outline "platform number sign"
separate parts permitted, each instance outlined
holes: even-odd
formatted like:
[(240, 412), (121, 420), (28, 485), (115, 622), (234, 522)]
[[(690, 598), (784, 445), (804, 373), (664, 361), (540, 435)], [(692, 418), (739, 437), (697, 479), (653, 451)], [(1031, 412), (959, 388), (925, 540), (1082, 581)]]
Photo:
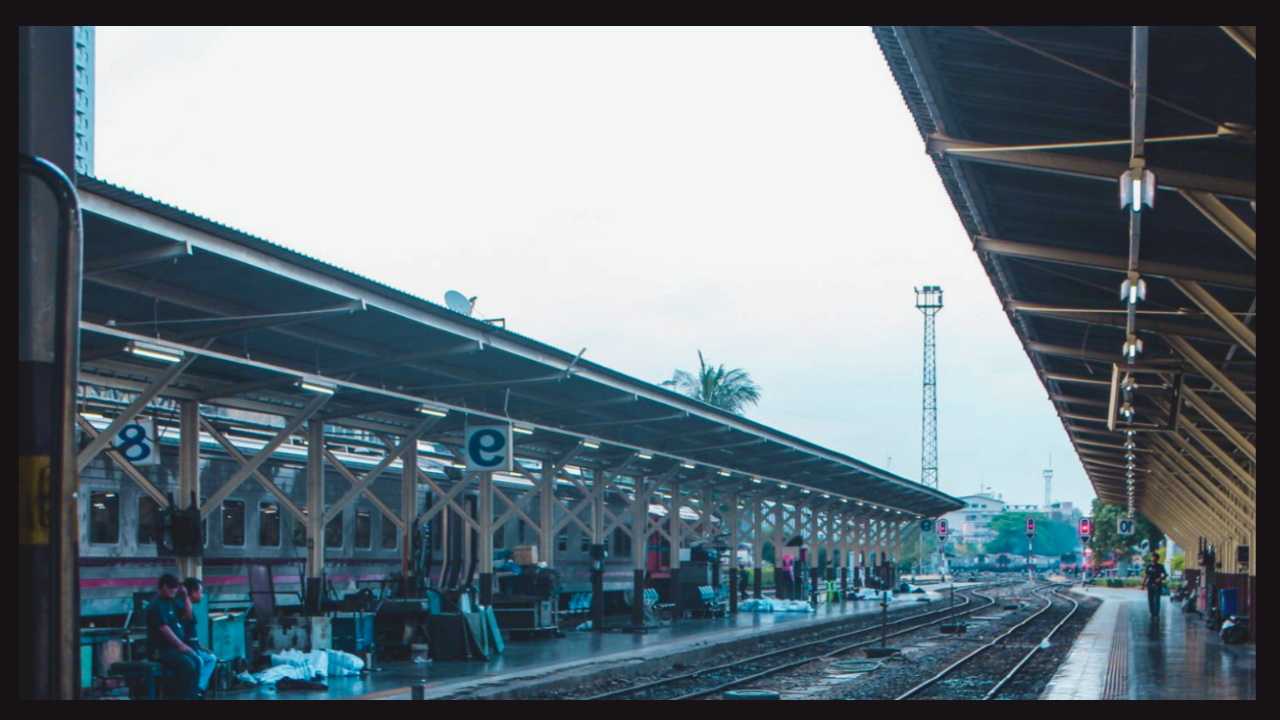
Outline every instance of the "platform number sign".
[(466, 441), (465, 446), (467, 471), (491, 472), (496, 471), (509, 472), (514, 469), (513, 455), (512, 428), (509, 424), (500, 426), (468, 426), (466, 430)]
[(1118, 527), (1117, 531), (1120, 536), (1132, 536), (1135, 534), (1136, 526), (1134, 519), (1124, 518), (1120, 518), (1118, 521)]
[(934, 521), (930, 519), (925, 519), (920, 521), (920, 528), (921, 532), (926, 533), (932, 532), (934, 528)]
[(154, 466), (160, 464), (160, 454), (153, 420), (148, 418), (137, 419), (121, 428), (117, 434), (112, 448), (131, 464), (135, 466)]
[(1082, 541), (1087, 544), (1091, 539), (1093, 534), (1093, 526), (1091, 518), (1082, 518), (1079, 523), (1079, 534)]
[(949, 535), (949, 522), (945, 519), (937, 520), (937, 535), (939, 539), (945, 541)]
[(1035, 537), (1036, 531), (1036, 520), (1033, 516), (1026, 519), (1026, 534), (1029, 540)]

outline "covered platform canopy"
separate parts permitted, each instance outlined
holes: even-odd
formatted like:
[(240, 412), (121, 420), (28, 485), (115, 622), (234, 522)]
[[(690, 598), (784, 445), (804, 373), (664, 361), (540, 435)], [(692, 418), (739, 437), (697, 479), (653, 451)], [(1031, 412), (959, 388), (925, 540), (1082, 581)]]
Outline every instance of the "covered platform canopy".
[[(798, 535), (829, 550), (827, 558), (870, 549), (889, 557), (917, 518), (938, 516), (963, 505), (947, 495), (865, 463), (591, 362), (583, 353), (565, 352), (107, 183), (81, 177), (85, 237), (81, 385), (125, 392), (125, 401), (105, 412), (112, 426), (99, 430), (82, 418), (79, 425), (92, 439), (79, 454), (82, 469), (104, 451), (164, 506), (166, 495), (109, 448), (109, 437), (158, 397), (182, 404), (181, 498), (207, 497), (200, 511), (206, 517), (243, 482), (257, 480), (316, 538), (323, 538), (323, 523), (362, 494), (396, 523), (409, 549), (415, 527), (447, 508), (470, 515), (457, 500), (461, 493), (479, 492), (479, 509), (468, 521), (481, 535), (481, 573), (492, 561), (490, 530), (517, 517), (533, 526), (545, 560), (552, 557), (559, 530), (576, 523), (598, 543), (619, 528), (632, 535), (636, 568), (642, 568), (647, 539), (660, 532), (671, 542), (673, 567), (686, 533), (651, 525), (639, 508), (661, 503), (676, 518), (694, 508), (703, 531), (721, 522), (736, 542), (778, 542)], [(530, 492), (518, 498), (494, 489), (492, 473), (459, 471), (444, 481), (417, 468), (417, 453), (451, 453), (458, 468), (467, 424), (512, 424), (521, 459), (513, 474), (528, 481)], [(385, 460), (363, 477), (346, 470), (351, 486), (340, 503), (308, 516), (259, 471), (281, 445), (299, 442), (307, 447), (310, 507), (322, 506), (324, 466), (343, 468), (329, 446), (362, 447)], [(210, 407), (264, 415), (266, 447), (254, 457), (238, 456)], [(214, 436), (242, 468), (211, 492), (200, 492), (198, 436)], [(404, 466), (404, 500), (398, 509), (376, 498), (368, 486), (379, 473)], [(605, 493), (621, 494), (633, 504), (629, 520), (604, 506)], [(318, 577), (325, 559), (322, 540), (309, 550), (308, 573)], [(427, 485), (439, 502), (423, 513), (416, 505), (417, 485)], [(762, 537), (767, 524), (777, 537)]]
[(1225, 572), (1257, 572), (1251, 554), (1236, 563), (1237, 546), (1255, 547), (1256, 455), (1256, 26), (874, 26), (875, 33), (961, 220), (1100, 498), (1141, 511), (1184, 547), (1215, 546)]

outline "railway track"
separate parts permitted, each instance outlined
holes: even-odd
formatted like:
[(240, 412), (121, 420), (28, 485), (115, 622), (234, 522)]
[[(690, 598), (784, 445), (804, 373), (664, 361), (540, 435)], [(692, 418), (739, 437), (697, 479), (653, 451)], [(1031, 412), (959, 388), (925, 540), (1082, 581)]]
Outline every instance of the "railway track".
[[(749, 657), (720, 665), (633, 686), (587, 698), (591, 700), (634, 699), (690, 700), (704, 698), (817, 661), (834, 657), (881, 642), (881, 625), (875, 625), (843, 634)], [(894, 638), (984, 610), (995, 604), (997, 600), (981, 591), (1016, 583), (1002, 583), (960, 590), (964, 603), (956, 606), (916, 615), (888, 623), (885, 639)]]
[[(1055, 584), (1036, 589), (1033, 593), (1045, 600), (1045, 606), (1032, 615), (995, 638), (956, 661), (940, 672), (895, 699), (900, 700), (925, 699), (970, 699), (993, 700), (1009, 687), (1033, 659), (1079, 611), (1080, 602), (1059, 592), (1063, 585)], [(1018, 649), (1028, 647), (1029, 651), (1023, 652)]]

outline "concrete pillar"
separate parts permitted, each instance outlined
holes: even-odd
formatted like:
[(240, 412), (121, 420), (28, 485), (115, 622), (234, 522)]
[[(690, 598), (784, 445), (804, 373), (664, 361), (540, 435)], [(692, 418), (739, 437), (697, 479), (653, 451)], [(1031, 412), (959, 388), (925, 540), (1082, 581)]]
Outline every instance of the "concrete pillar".
[(18, 596), (18, 699), (77, 699), (79, 695), (79, 545), (77, 447), (74, 421), (79, 352), (81, 242), (69, 222), (73, 209), (57, 207), (55, 192), (69, 200), (74, 196), (75, 156), (75, 34), (72, 26), (18, 26), (19, 155), (43, 158), (59, 170), (20, 175), (18, 186), (19, 350), (17, 412), (19, 538), (17, 579), (14, 588)]

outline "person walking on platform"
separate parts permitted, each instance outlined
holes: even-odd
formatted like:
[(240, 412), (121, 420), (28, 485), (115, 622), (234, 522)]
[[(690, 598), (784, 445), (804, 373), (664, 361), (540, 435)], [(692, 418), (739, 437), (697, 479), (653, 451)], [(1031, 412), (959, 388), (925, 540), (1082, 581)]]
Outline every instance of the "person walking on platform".
[(177, 599), (178, 591), (181, 585), (177, 577), (171, 574), (164, 574), (159, 578), (156, 596), (148, 606), (146, 617), (149, 656), (174, 675), (170, 687), (174, 689), (173, 699), (184, 700), (197, 700), (197, 688), (202, 663), (197, 657), (193, 648), (187, 644), (180, 618), (180, 605)]
[(1167, 571), (1159, 561), (1158, 556), (1154, 554), (1150, 556), (1150, 561), (1145, 570), (1142, 585), (1147, 590), (1150, 614), (1153, 619), (1158, 619), (1160, 612), (1160, 606), (1165, 582), (1168, 577)]
[(201, 694), (207, 692), (211, 678), (218, 662), (216, 656), (205, 646), (201, 644), (193, 605), (199, 605), (203, 599), (203, 582), (196, 578), (190, 577), (183, 581), (183, 587), (179, 592), (179, 599), (182, 604), (181, 623), (183, 627), (186, 644), (194, 650), (194, 654), (201, 662), (198, 689)]

